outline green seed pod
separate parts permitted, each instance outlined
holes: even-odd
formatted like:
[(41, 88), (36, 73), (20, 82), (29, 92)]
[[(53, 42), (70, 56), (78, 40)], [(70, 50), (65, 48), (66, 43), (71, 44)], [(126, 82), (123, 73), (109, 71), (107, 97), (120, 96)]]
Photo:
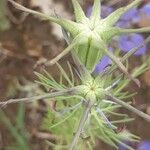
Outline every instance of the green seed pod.
[(11, 0), (7, 0), (9, 1), (17, 8), (28, 13), (31, 13), (40, 17), (40, 18), (54, 22), (58, 24), (66, 31), (68, 36), (69, 36), (69, 46), (61, 53), (55, 58), (48, 63), (46, 64), (53, 64), (55, 63), (70, 51), (74, 51), (74, 53), (73, 54), (77, 56), (82, 64), (84, 64), (87, 69), (91, 72), (94, 70), (95, 66), (101, 59), (104, 54), (108, 55), (111, 59), (112, 61), (116, 63), (121, 70), (132, 80), (134, 80), (139, 86), (139, 82), (130, 75), (125, 67), (115, 55), (109, 51), (107, 46), (110, 39), (111, 40), (114, 36), (128, 33), (141, 32), (148, 32), (150, 31), (150, 27), (148, 27), (137, 29), (123, 29), (116, 27), (114, 27), (115, 23), (119, 20), (122, 15), (130, 9), (137, 6), (143, 0), (134, 0), (132, 3), (125, 7), (123, 7), (117, 10), (108, 16), (107, 18), (103, 19), (100, 18), (100, 0), (94, 0), (94, 3), (91, 17), (87, 18), (84, 13), (77, 0), (72, 0), (75, 16), (76, 22), (65, 19), (54, 17), (48, 16), (42, 13), (31, 10), (20, 5)]
[(98, 35), (94, 34), (92, 33), (94, 32), (88, 31), (83, 33), (82, 33), (79, 38), (81, 40), (78, 40), (78, 44), (74, 46), (75, 53), (81, 62), (81, 63), (85, 65), (85, 66), (88, 70), (93, 71), (93, 70), (95, 66), (101, 58), (102, 57), (104, 53), (100, 49), (102, 49), (102, 47), (100, 48), (99, 44), (101, 40), (101, 42), (103, 42)]

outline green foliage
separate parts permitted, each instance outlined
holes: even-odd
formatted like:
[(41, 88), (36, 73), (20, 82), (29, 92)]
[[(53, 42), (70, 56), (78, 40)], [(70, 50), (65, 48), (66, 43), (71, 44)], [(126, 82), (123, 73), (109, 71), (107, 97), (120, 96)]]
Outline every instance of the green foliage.
[(11, 123), (11, 121), (7, 116), (1, 109), (0, 112), (0, 120), (6, 127), (9, 131), (11, 135), (15, 141), (15, 144), (14, 145), (10, 145), (4, 148), (7, 150), (29, 150), (28, 137), (27, 133), (26, 133), (24, 124), (25, 114), (25, 107), (23, 103), (20, 103), (18, 106), (18, 112), (17, 112), (15, 125)]
[[(123, 101), (133, 95), (133, 93), (122, 91), (128, 84), (131, 79), (139, 85), (139, 81), (134, 79), (148, 68), (146, 63), (134, 70), (131, 76), (125, 66), (121, 63), (127, 60), (131, 53), (126, 55), (120, 60), (112, 53), (108, 51), (108, 43), (114, 36), (127, 33), (140, 32), (150, 32), (150, 27), (138, 29), (122, 29), (114, 26), (121, 16), (130, 9), (137, 6), (142, 0), (134, 0), (132, 3), (125, 7), (120, 8), (104, 19), (99, 18), (100, 10), (99, 6), (100, 0), (94, 0), (93, 10), (90, 18), (87, 18), (77, 0), (72, 0), (76, 22), (65, 19), (49, 16), (24, 7), (11, 0), (9, 0), (15, 7), (21, 10), (38, 16), (43, 19), (51, 21), (60, 25), (64, 31), (66, 39), (69, 45), (65, 50), (50, 62), (50, 64), (56, 63), (60, 71), (60, 80), (57, 81), (45, 71), (45, 75), (35, 72), (39, 80), (38, 83), (44, 86), (47, 91), (53, 91), (50, 95), (46, 95), (46, 98), (53, 97), (53, 102), (56, 102), (55, 107), (48, 110), (47, 114), (43, 122), (42, 128), (46, 129), (55, 136), (54, 142), (50, 141), (46, 142), (55, 149), (66, 149), (73, 150), (76, 145), (76, 149), (93, 149), (95, 143), (95, 139), (98, 138), (117, 149), (118, 144), (121, 144), (130, 150), (134, 149), (122, 142), (127, 140), (134, 141), (139, 141), (138, 137), (124, 130), (118, 133), (117, 130), (119, 124), (125, 123), (134, 120), (126, 115), (118, 113), (118, 108), (123, 106), (147, 120), (150, 121), (150, 116), (146, 115)], [(76, 71), (79, 78), (77, 79), (74, 74), (70, 64), (68, 62), (69, 74), (56, 62), (69, 52), (71, 49), (72, 51), (73, 57), (78, 67), (78, 71)], [(104, 74), (94, 76), (92, 72), (95, 66), (105, 53), (108, 55), (114, 63), (112, 65)], [(127, 79), (120, 75), (114, 79), (113, 76), (113, 72), (116, 68), (116, 64), (129, 79)], [(64, 90), (76, 88), (76, 92), (72, 91), (67, 92), (63, 95)], [(33, 99), (41, 99), (41, 96), (37, 97), (33, 97)], [(58, 94), (53, 92), (63, 92), (57, 95)], [(30, 99), (22, 99), (22, 101), (28, 100)]]
[[(134, 150), (130, 147), (122, 142), (128, 139), (128, 140), (132, 141), (138, 141), (140, 138), (130, 133), (125, 130), (118, 133), (114, 132), (114, 128), (116, 130), (119, 124), (121, 124), (135, 120), (133, 118), (129, 118), (126, 114), (121, 114), (117, 111), (121, 106), (115, 103), (110, 102), (103, 98), (99, 100), (91, 111), (84, 127), (83, 133), (81, 133), (81, 137), (78, 144), (76, 148), (79, 149), (91, 149), (94, 147), (96, 138), (98, 138), (117, 149), (118, 142), (130, 150)], [(75, 132), (80, 120), (80, 118), (84, 108), (82, 99), (76, 98), (69, 98), (61, 97), (58, 99), (62, 99), (62, 101), (57, 101), (55, 110), (50, 108), (48, 110), (43, 122), (42, 128), (45, 129), (55, 135), (56, 139), (55, 140), (55, 144), (50, 141), (47, 143), (55, 149), (67, 149), (67, 148), (71, 142)], [(121, 99), (125, 99), (130, 97), (133, 95), (122, 91), (124, 87), (128, 85), (128, 79), (119, 80), (118, 84), (110, 92)], [(119, 78), (113, 79), (111, 75), (104, 77), (102, 82), (104, 83), (105, 87), (108, 87), (122, 77), (121, 75)], [(147, 69), (146, 63), (142, 65), (142, 66), (134, 70), (133, 74), (135, 77), (140, 74)], [(109, 126), (104, 118), (97, 113), (97, 107), (104, 113), (111, 123), (113, 127), (113, 129)], [(68, 86), (73, 85), (69, 83), (71, 82), (70, 77), (66, 72), (61, 79), (68, 82)], [(57, 82), (48, 77), (44, 85), (46, 88), (50, 82)], [(42, 75), (38, 74), (38, 78), (40, 75), (40, 81), (46, 78)], [(87, 79), (82, 77), (80, 82), (84, 83)], [(63, 75), (65, 70), (59, 68)], [(61, 82), (61, 86), (67, 86)], [(73, 81), (74, 82), (75, 78)], [(83, 82), (82, 79), (83, 78)]]

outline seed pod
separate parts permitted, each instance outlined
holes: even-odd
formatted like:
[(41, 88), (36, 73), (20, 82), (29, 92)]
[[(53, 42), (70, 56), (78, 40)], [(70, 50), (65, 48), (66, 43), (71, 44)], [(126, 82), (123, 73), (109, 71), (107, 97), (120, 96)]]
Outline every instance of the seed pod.
[(113, 55), (113, 53), (109, 52), (107, 47), (109, 40), (111, 40), (114, 36), (128, 33), (139, 32), (148, 32), (150, 31), (150, 27), (148, 27), (137, 29), (123, 29), (116, 27), (114, 27), (115, 23), (119, 20), (122, 15), (130, 9), (137, 6), (143, 0), (134, 0), (132, 3), (125, 7), (123, 7), (117, 10), (108, 16), (107, 18), (103, 19), (100, 18), (100, 0), (94, 0), (94, 2), (92, 14), (90, 18), (87, 18), (84, 13), (77, 0), (72, 0), (75, 16), (76, 22), (65, 19), (54, 17), (48, 16), (42, 13), (31, 10), (20, 5), (11, 0), (7, 0), (9, 1), (17, 8), (28, 13), (31, 13), (40, 17), (40, 18), (54, 22), (60, 25), (68, 34), (70, 39), (70, 43), (68, 47), (61, 53), (47, 64), (53, 64), (55, 63), (61, 58), (69, 52), (69, 51), (74, 50), (74, 54), (78, 57), (82, 64), (84, 64), (87, 69), (91, 72), (94, 70), (95, 66), (101, 59), (104, 54), (108, 55), (111, 59), (112, 61), (116, 63), (121, 70), (132, 80), (134, 80), (139, 86), (139, 82), (130, 75), (125, 67), (116, 56)]

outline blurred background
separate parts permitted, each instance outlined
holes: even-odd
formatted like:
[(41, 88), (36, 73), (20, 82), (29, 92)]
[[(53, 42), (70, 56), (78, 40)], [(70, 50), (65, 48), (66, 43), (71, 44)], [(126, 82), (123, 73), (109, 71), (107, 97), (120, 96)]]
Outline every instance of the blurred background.
[[(16, 10), (13, 6), (4, 0), (0, 0), (0, 100), (3, 101), (12, 98), (24, 97), (42, 94), (44, 90), (36, 83), (33, 81), (36, 79), (34, 71), (42, 72), (44, 66), (38, 65), (42, 61), (46, 59), (48, 60), (54, 57), (61, 52), (66, 45), (61, 32), (61, 28), (55, 24), (43, 21), (36, 17)], [(10, 105), (4, 108), (0, 109), (0, 150), (13, 149), (24, 150), (42, 150), (40, 149), (47, 150), (52, 148), (44, 142), (46, 139), (51, 140), (55, 140), (52, 134), (41, 128), (43, 118), (50, 107), (50, 104), (41, 100), (41, 101), (25, 104), (23, 103)], [(17, 2), (32, 9), (40, 11), (46, 14), (53, 15), (70, 19), (74, 19), (72, 5), (70, 0), (15, 0)], [(127, 28), (129, 27), (143, 27), (150, 26), (150, 4), (149, 0), (143, 0), (142, 4), (135, 10), (130, 11), (118, 22), (118, 26)], [(133, 97), (134, 106), (150, 115), (150, 72), (149, 70), (139, 77), (142, 84), (140, 88), (137, 88), (134, 84), (130, 84), (127, 88), (127, 90), (136, 91), (137, 95)], [(127, 124), (127, 128), (132, 132), (141, 137), (141, 143), (148, 149), (140, 149), (138, 143), (130, 143), (135, 149), (144, 150), (150, 150), (150, 124), (138, 117), (125, 110), (120, 110), (129, 114), (130, 116), (135, 117), (135, 121)], [(122, 49), (123, 54), (133, 47), (138, 43), (143, 41), (149, 34), (136, 34), (114, 39), (119, 42), (118, 43), (119, 48)], [(150, 44), (146, 44), (144, 48), (140, 49), (138, 53), (132, 56), (129, 60), (129, 70), (140, 65), (146, 61), (150, 61)], [(131, 2), (130, 0), (102, 0), (103, 10), (102, 16), (105, 17), (114, 10)], [(82, 0), (81, 3), (88, 17), (91, 9), (92, 0)], [(57, 67), (53, 66), (45, 68), (51, 75), (57, 78), (59, 74)], [(95, 149), (109, 150), (114, 149), (99, 141), (98, 141)], [(60, 61), (62, 66), (66, 67), (66, 59), (73, 63), (69, 54)], [(120, 42), (127, 42), (124, 45)], [(120, 150), (126, 150), (121, 147)]]

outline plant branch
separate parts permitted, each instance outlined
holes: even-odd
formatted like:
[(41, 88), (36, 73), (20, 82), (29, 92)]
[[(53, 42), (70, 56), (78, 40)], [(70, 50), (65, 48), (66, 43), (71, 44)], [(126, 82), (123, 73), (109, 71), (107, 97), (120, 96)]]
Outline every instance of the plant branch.
[(38, 12), (27, 8), (23, 6), (18, 3), (16, 3), (16, 2), (12, 0), (7, 0), (17, 9), (23, 11), (27, 13), (33, 14), (38, 16), (44, 19), (49, 20), (56, 23), (59, 23), (59, 19), (55, 17), (49, 16), (43, 13)]
[(81, 117), (79, 125), (74, 137), (71, 144), (69, 148), (69, 150), (74, 150), (76, 145), (77, 145), (78, 140), (80, 136), (85, 124), (88, 117), (88, 113), (89, 114), (91, 109), (93, 105), (93, 102), (91, 100), (87, 101), (87, 103), (85, 104), (85, 108)]
[(55, 23), (58, 24), (64, 28), (69, 32), (74, 34), (78, 34), (77, 23), (74, 22), (70, 20), (64, 19), (59, 18), (47, 15), (43, 13), (38, 12), (30, 9), (23, 6), (18, 3), (14, 2), (16, 1), (10, 0), (6, 0), (9, 2), (17, 9), (27, 13), (30, 14), (32, 14), (41, 18), (42, 19), (50, 21)]
[(120, 33), (122, 34), (127, 33), (137, 33), (150, 32), (150, 27), (142, 27), (144, 28), (132, 29), (120, 29)]
[(136, 47), (131, 49), (131, 50), (122, 57), (121, 61), (123, 61), (123, 62), (127, 59), (138, 50), (144, 46), (146, 45), (144, 44), (148, 44), (146, 43), (150, 42), (150, 36), (149, 36), (143, 41), (145, 42), (143, 42)]
[[(143, 42), (137, 46), (138, 47), (133, 48), (123, 56), (120, 60), (122, 63), (131, 56), (138, 50), (143, 47), (143, 46), (149, 42), (150, 42), (150, 36), (149, 36), (145, 39), (147, 40), (143, 40), (145, 41)], [(115, 64), (114, 66), (108, 67), (104, 70), (103, 75), (107, 74), (108, 73), (109, 74), (114, 71), (117, 67)]]
[(63, 96), (70, 96), (70, 95), (72, 96), (77, 94), (78, 92), (78, 88), (76, 87), (68, 89), (67, 89), (51, 93), (41, 95), (37, 96), (35, 96), (27, 98), (10, 99), (9, 100), (0, 102), (0, 106), (4, 106), (12, 103), (23, 102), (30, 102), (34, 100), (38, 100), (43, 99), (51, 98)]
[(146, 120), (146, 121), (150, 122), (150, 116), (137, 109), (130, 105), (118, 99), (112, 95), (108, 94), (107, 93), (107, 97), (108, 99), (113, 101), (127, 109), (139, 116)]

